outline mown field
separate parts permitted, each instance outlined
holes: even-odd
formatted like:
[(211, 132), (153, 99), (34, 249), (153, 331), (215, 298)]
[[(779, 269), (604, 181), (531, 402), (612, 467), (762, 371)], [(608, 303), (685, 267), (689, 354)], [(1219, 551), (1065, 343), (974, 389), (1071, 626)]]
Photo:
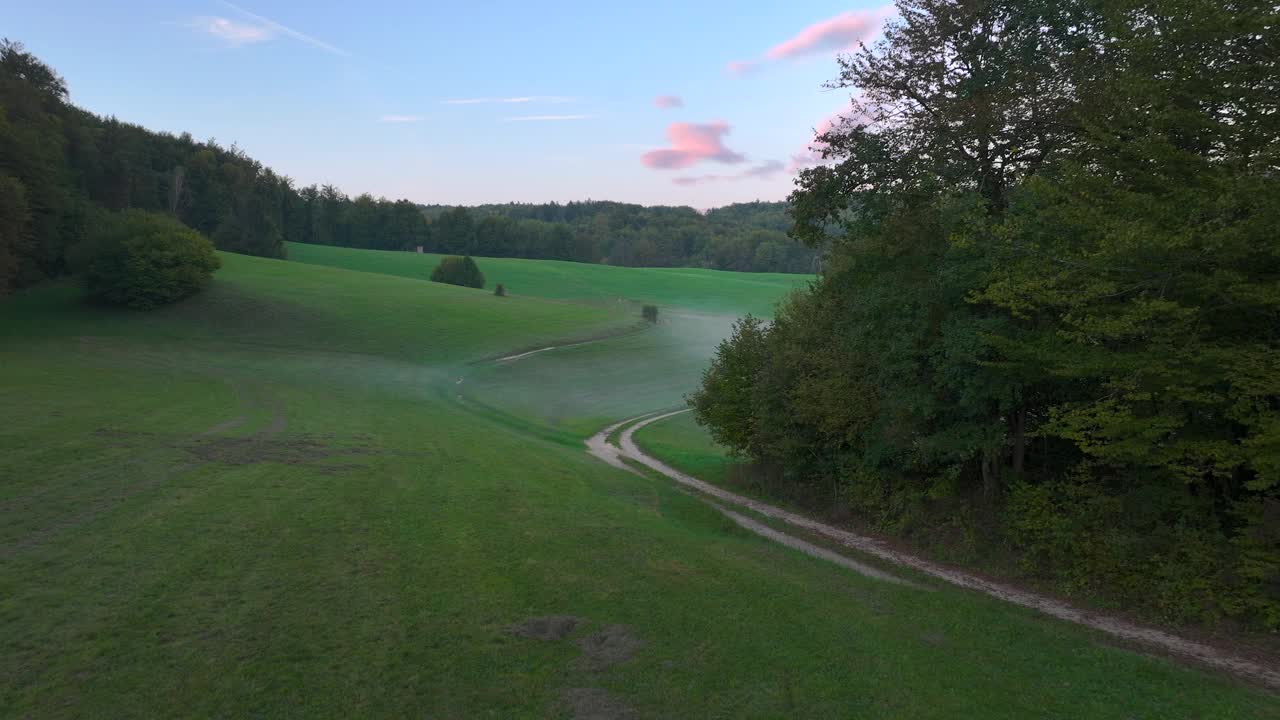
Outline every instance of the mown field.
[[(202, 295), (152, 314), (87, 308), (72, 285), (52, 285), (18, 294), (0, 310), (0, 715), (7, 717), (572, 717), (573, 707), (630, 708), (643, 717), (1060, 718), (1280, 718), (1274, 695), (1111, 645), (1084, 631), (976, 595), (934, 585), (924, 591), (871, 580), (760, 540), (664, 482), (614, 470), (585, 454), (574, 438), (628, 414), (678, 403), (730, 314), (767, 307), (798, 279), (480, 259), (489, 281), (509, 284), (513, 297), (423, 282), (421, 256), (290, 247), (295, 263), (227, 255), (213, 286)], [(581, 619), (563, 640), (541, 640), (510, 633), (510, 626), (547, 614)], [(609, 339), (499, 364), (479, 362), (508, 352), (602, 337)], [(664, 323), (637, 332), (634, 299), (660, 303)], [(613, 625), (604, 652), (577, 643)]]

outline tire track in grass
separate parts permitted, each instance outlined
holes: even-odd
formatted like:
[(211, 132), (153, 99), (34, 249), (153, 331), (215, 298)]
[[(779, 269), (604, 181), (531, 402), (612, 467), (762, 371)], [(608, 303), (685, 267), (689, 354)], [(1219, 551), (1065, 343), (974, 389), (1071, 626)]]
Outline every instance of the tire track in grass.
[[(794, 536), (784, 533), (729, 509), (703, 496), (697, 497), (740, 527), (759, 536), (812, 557), (827, 561), (874, 579), (920, 589), (927, 589), (917, 584), (813, 544)], [(589, 453), (616, 468), (640, 475), (639, 471), (625, 463), (623, 458), (635, 460), (647, 465), (637, 457), (638, 449), (633, 453), (626, 449), (628, 433), (639, 427), (686, 411), (682, 410), (656, 415), (650, 413), (616, 423), (603, 429), (585, 441)], [(622, 433), (620, 440), (623, 444), (621, 448), (608, 441), (610, 437), (618, 428), (641, 421)]]
[[(642, 427), (688, 411), (684, 409), (655, 415), (650, 413), (617, 423), (602, 431), (588, 441), (588, 448), (595, 441), (607, 443), (607, 438), (619, 428), (624, 427), (613, 450), (614, 466), (623, 465), (623, 458), (632, 460), (700, 493), (835, 541), (841, 545), (899, 566), (906, 567), (954, 585), (1040, 612), (1055, 618), (1096, 630), (1126, 641), (1151, 648), (1256, 682), (1275, 690), (1280, 690), (1280, 670), (1168, 631), (1140, 625), (1115, 617), (1074, 607), (1058, 600), (941, 565), (890, 547), (882, 540), (854, 533), (715, 486), (681, 472), (646, 454), (635, 443), (633, 433)], [(779, 542), (783, 541), (746, 526), (739, 519), (757, 523), (708, 501), (740, 525)], [(772, 533), (790, 537), (761, 525)], [(591, 454), (601, 457), (593, 448)], [(826, 553), (831, 551), (811, 546)]]

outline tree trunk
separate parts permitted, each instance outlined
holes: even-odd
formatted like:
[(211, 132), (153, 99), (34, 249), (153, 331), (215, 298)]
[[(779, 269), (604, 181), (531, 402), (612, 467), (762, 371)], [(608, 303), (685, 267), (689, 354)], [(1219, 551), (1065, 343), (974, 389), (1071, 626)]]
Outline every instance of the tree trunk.
[(1026, 444), (1025, 428), (1026, 424), (1026, 408), (1020, 408), (1015, 412), (1013, 430), (1014, 442), (1012, 458), (1012, 469), (1015, 476), (1020, 476), (1023, 471), (1025, 458)]
[(984, 499), (988, 506), (992, 506), (1000, 493), (1000, 473), (1002, 462), (1002, 454), (997, 448), (983, 451), (981, 463)]

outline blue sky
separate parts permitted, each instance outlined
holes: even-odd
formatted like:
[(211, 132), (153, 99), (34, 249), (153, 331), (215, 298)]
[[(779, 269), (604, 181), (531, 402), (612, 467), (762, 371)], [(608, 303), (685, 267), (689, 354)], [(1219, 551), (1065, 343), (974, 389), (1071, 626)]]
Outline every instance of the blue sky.
[(816, 126), (848, 104), (848, 94), (820, 87), (836, 73), (835, 53), (875, 34), (885, 15), (882, 3), (812, 2), (463, 2), (372, 1), (336, 4), (269, 0), (116, 3), (0, 0), (6, 37), (22, 42), (67, 79), (73, 102), (94, 112), (165, 130), (236, 145), (299, 184), (333, 183), (351, 195), (362, 192), (426, 203), (540, 202), (591, 199), (714, 207), (733, 202), (785, 198)]

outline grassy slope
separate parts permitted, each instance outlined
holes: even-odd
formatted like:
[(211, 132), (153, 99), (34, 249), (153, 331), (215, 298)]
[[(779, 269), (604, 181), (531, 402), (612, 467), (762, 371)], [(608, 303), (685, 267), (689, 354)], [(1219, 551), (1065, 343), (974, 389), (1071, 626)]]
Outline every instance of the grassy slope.
[[(291, 716), (555, 717), (561, 687), (605, 686), (647, 715), (698, 717), (1280, 717), (1270, 697), (1099, 643), (1083, 632), (967, 593), (914, 591), (863, 579), (743, 534), (669, 485), (613, 471), (578, 451), (486, 419), (452, 397), (467, 362), (503, 350), (613, 329), (631, 321), (608, 310), (532, 300), (506, 304), (480, 292), (325, 268), (224, 255), (227, 265), (208, 294), (156, 314), (85, 309), (66, 287), (43, 288), (0, 305), (0, 667), (2, 714), (22, 717)], [(627, 623), (645, 644), (633, 661), (594, 675), (573, 668), (574, 646), (512, 638), (501, 628), (527, 616), (570, 612), (600, 623)]]
[(725, 450), (713, 440), (707, 431), (695, 422), (691, 413), (684, 413), (645, 426), (635, 432), (634, 439), (646, 452), (661, 459), (673, 467), (696, 477), (718, 485), (726, 485), (732, 463)]
[[(808, 281), (808, 275), (741, 273), (694, 269), (643, 269), (551, 261), (479, 258), (489, 287), (502, 281), (518, 303), (520, 294), (608, 307), (638, 317), (637, 303), (658, 303), (660, 326), (647, 332), (529, 357), (516, 363), (476, 368), (458, 392), (470, 401), (517, 426), (537, 429), (545, 435), (570, 444), (621, 418), (659, 408), (682, 404), (683, 395), (693, 389), (713, 350), (740, 314), (771, 315), (774, 304), (786, 293)], [(288, 246), (291, 260), (422, 279), (427, 278), (440, 256), (298, 244)]]
[[(683, 268), (634, 268), (580, 263), (502, 258), (476, 258), (489, 289), (501, 282), (510, 294), (579, 301), (616, 302), (620, 299), (715, 313), (771, 315), (773, 304), (780, 295), (808, 281), (808, 276), (772, 273), (742, 273)], [(442, 256), (390, 251), (370, 251), (289, 242), (287, 250), (291, 261), (423, 279), (427, 279)]]

